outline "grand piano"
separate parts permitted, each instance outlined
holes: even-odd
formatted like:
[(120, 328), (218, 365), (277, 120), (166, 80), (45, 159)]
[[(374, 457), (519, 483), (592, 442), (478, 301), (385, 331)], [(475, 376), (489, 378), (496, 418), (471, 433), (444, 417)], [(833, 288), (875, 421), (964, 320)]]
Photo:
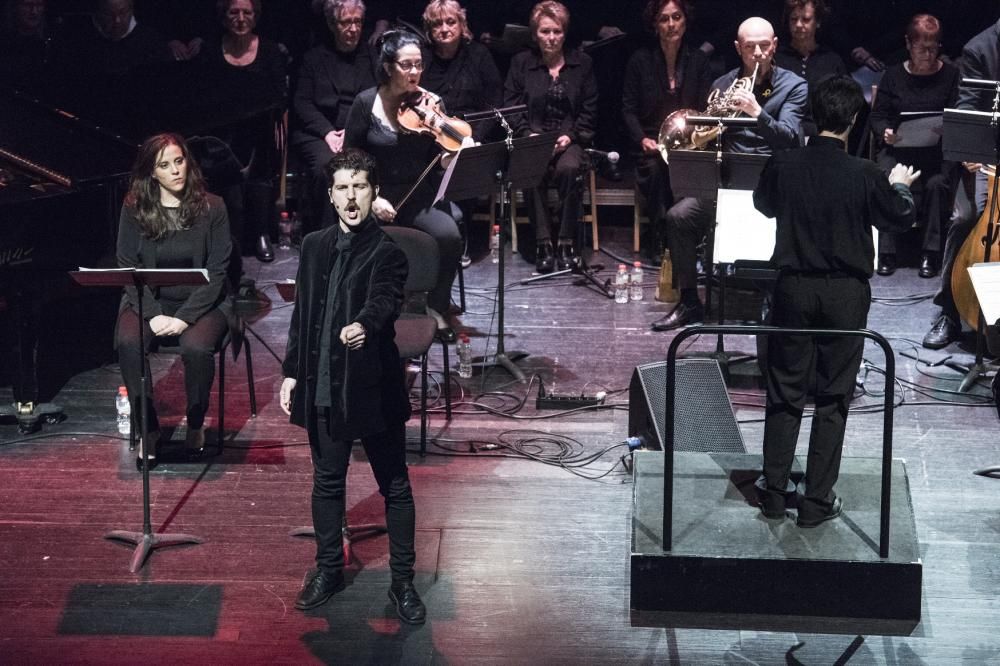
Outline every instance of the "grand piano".
[[(76, 352), (77, 333), (80, 327), (111, 331), (114, 319), (108, 320), (107, 308), (72, 307), (90, 297), (72, 283), (66, 272), (81, 266), (113, 265), (117, 218), (136, 146), (113, 133), (87, 123), (66, 112), (49, 107), (15, 91), (0, 91), (0, 387), (8, 380), (13, 388), (13, 404), (0, 405), (0, 421), (16, 419), (21, 433), (35, 431), (42, 421), (54, 422), (61, 417), (58, 406), (40, 402), (38, 367), (40, 327), (43, 322), (57, 324), (42, 337), (63, 340), (62, 344), (42, 352), (71, 358)], [(60, 320), (60, 309), (66, 309), (73, 314)]]

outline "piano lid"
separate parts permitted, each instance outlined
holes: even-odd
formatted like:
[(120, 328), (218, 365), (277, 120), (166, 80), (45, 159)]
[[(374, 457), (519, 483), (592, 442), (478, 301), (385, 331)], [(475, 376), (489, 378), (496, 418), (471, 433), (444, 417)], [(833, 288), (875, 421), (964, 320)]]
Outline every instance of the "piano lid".
[(135, 157), (137, 147), (106, 130), (89, 124), (71, 114), (54, 109), (17, 92), (2, 92), (0, 96), (0, 161), (8, 160), (15, 165), (66, 187), (83, 187), (128, 174)]

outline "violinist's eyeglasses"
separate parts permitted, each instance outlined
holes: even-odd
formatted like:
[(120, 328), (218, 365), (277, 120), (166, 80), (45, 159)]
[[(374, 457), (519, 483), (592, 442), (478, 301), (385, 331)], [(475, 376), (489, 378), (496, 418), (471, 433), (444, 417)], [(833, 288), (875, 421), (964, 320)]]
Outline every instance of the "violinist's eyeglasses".
[(396, 61), (395, 64), (403, 73), (411, 71), (422, 72), (424, 68), (424, 63), (421, 61)]

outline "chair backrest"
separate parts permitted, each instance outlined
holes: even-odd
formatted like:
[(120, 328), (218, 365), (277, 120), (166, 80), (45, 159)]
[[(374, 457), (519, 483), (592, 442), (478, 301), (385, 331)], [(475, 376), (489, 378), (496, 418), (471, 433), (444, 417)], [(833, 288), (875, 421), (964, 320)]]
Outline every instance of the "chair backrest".
[(388, 225), (381, 227), (400, 247), (406, 253), (409, 268), (407, 280), (404, 288), (407, 293), (424, 292), (429, 292), (436, 286), (440, 261), (437, 241), (431, 236), (421, 230), (393, 225)]

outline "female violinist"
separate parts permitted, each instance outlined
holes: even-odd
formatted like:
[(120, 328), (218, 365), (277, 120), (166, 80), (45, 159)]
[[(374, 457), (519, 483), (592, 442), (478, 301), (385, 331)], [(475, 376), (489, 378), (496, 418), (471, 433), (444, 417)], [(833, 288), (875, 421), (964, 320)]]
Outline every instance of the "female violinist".
[[(437, 97), (419, 87), (424, 61), (419, 38), (409, 32), (391, 31), (383, 34), (377, 72), (379, 84), (358, 94), (349, 112), (344, 143), (345, 147), (362, 149), (375, 157), (380, 169), (380, 193), (373, 203), (373, 212), (384, 224), (393, 222), (425, 231), (438, 241), (440, 256), (438, 283), (428, 296), (429, 313), (437, 319), (440, 338), (451, 343), (456, 335), (445, 319), (450, 305), (451, 288), (463, 249), (461, 237), (448, 201), (432, 205), (440, 175), (433, 170), (428, 178), (419, 178), (427, 167), (440, 157), (442, 149), (432, 134), (411, 132), (400, 124), (400, 113), (412, 121), (413, 107), (432, 113), (436, 119), (441, 108), (432, 108)], [(416, 188), (406, 197), (411, 187), (419, 180)]]

